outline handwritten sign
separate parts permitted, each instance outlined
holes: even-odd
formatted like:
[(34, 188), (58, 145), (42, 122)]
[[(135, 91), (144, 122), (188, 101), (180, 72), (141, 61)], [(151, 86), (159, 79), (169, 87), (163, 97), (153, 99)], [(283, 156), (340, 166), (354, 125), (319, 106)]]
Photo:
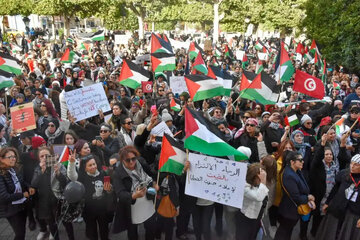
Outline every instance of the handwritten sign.
[(268, 55), (269, 54), (265, 53), (258, 52), (258, 58), (261, 60), (266, 61), (268, 57)]
[(78, 121), (92, 117), (98, 115), (98, 111), (101, 110), (104, 112), (111, 111), (110, 106), (102, 85), (102, 83), (97, 83), (86, 87), (70, 91), (65, 93), (65, 97), (68, 109), (72, 116)]
[(16, 130), (19, 133), (31, 130), (36, 128), (36, 124), (33, 106), (33, 103), (27, 103), (21, 105), (15, 106), (10, 108), (10, 112), (12, 121), (12, 128)]
[(162, 121), (151, 130), (150, 135), (154, 135), (156, 136), (163, 137), (164, 133), (165, 133), (171, 136), (172, 137), (173, 135), (169, 128), (164, 121)]
[(190, 168), (187, 177), (185, 190), (185, 194), (231, 206), (238, 208), (242, 207), (244, 193), (244, 189), (246, 180), (247, 164), (245, 163), (222, 159), (198, 154), (191, 153), (189, 154)]
[(177, 93), (181, 94), (183, 92), (188, 92), (188, 91), (184, 77), (185, 76), (172, 76), (169, 78), (170, 82), (170, 87), (172, 90), (172, 91), (174, 94)]

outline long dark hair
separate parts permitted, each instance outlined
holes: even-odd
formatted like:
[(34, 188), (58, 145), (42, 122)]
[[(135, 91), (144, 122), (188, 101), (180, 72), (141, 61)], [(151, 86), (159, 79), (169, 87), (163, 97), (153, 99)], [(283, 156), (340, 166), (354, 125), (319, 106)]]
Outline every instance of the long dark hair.
[[(4, 158), (7, 153), (10, 152), (14, 152), (16, 158), (16, 162), (15, 167), (14, 169), (19, 170), (18, 162), (19, 158), (19, 156), (18, 152), (15, 148), (11, 147), (5, 147), (0, 150), (0, 158)], [(5, 167), (0, 161), (0, 175), (5, 175), (9, 169), (10, 168)]]

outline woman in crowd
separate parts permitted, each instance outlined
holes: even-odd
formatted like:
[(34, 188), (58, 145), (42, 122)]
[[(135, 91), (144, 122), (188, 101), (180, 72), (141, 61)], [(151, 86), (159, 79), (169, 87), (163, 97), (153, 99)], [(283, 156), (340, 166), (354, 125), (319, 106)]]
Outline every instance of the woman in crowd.
[(275, 239), (286, 240), (291, 239), (292, 232), (294, 227), (299, 220), (300, 216), (297, 210), (298, 206), (302, 204), (309, 204), (315, 208), (315, 200), (314, 196), (309, 194), (310, 192), (309, 188), (305, 179), (301, 171), (303, 164), (303, 159), (302, 155), (296, 152), (289, 152), (286, 157), (286, 166), (283, 173), (282, 178), (280, 179), (283, 190), (283, 196), (279, 208), (279, 219), (280, 225), (276, 232)]
[(310, 147), (314, 147), (316, 143), (316, 133), (314, 129), (313, 128), (313, 122), (309, 115), (306, 114), (302, 116), (301, 121), (301, 127), (298, 129), (303, 133), (304, 137), (304, 143), (306, 143), (310, 145)]
[(312, 158), (311, 146), (307, 143), (304, 142), (304, 136), (303, 132), (299, 130), (296, 130), (292, 132), (290, 138), (291, 139), (295, 146), (295, 148), (300, 155), (301, 153), (304, 163), (303, 161), (303, 166), (302, 170), (301, 170), (306, 180), (308, 181), (308, 176), (310, 169)]
[(258, 123), (256, 119), (254, 118), (248, 118), (245, 122), (245, 126), (241, 129), (235, 133), (234, 139), (232, 144), (234, 148), (238, 148), (239, 146), (243, 146), (248, 147), (251, 149), (251, 153), (252, 153), (249, 159), (249, 162), (252, 163), (259, 162), (258, 149), (257, 143), (263, 141), (261, 133), (257, 131)]
[(78, 137), (74, 131), (70, 130), (69, 129), (66, 133), (65, 131), (63, 143), (66, 145), (73, 145), (77, 142), (78, 138)]
[(257, 234), (261, 226), (261, 220), (268, 201), (268, 194), (269, 190), (266, 186), (266, 171), (262, 167), (260, 163), (254, 163), (250, 165), (249, 164), (246, 176), (246, 182), (245, 186), (244, 193), (243, 207), (237, 212), (236, 219), (236, 239), (239, 240), (243, 239), (245, 240), (256, 239)]
[(62, 144), (63, 142), (64, 137), (64, 133), (59, 127), (59, 121), (56, 119), (50, 119), (48, 123), (44, 133), (42, 135), (48, 144), (48, 146), (52, 146), (54, 144)]
[(83, 217), (86, 224), (86, 235), (90, 240), (98, 240), (98, 228), (99, 230), (100, 240), (108, 240), (109, 229), (108, 226), (109, 221), (108, 216), (107, 206), (109, 203), (108, 199), (112, 199), (111, 192), (112, 194), (112, 186), (110, 182), (110, 177), (106, 175), (104, 171), (99, 171), (94, 156), (91, 154), (81, 158), (79, 171), (77, 173), (75, 166), (76, 150), (71, 156), (69, 160), (69, 165), (67, 170), (67, 174), (70, 180), (81, 182), (85, 188), (85, 204), (83, 212)]
[[(40, 232), (37, 239), (43, 239), (47, 233), (47, 226), (49, 227), (51, 236), (56, 240), (59, 240), (59, 235), (57, 221), (57, 211), (59, 208), (59, 200), (63, 199), (62, 192), (68, 181), (65, 167), (56, 161), (59, 161), (55, 158), (53, 150), (47, 147), (41, 147), (38, 151), (39, 166), (35, 168), (33, 178), (31, 184), (30, 193), (36, 192), (35, 208), (38, 221), (40, 225)], [(69, 239), (74, 239), (74, 234), (72, 224), (70, 223), (63, 222), (67, 232)]]
[[(140, 156), (139, 152), (132, 146), (126, 146), (120, 150), (120, 165), (115, 169), (113, 179), (114, 190), (118, 199), (117, 208), (114, 221), (114, 232), (117, 233), (127, 230), (127, 235), (130, 240), (138, 240), (137, 225), (144, 222), (146, 240), (153, 240), (155, 237), (155, 210), (147, 213), (138, 212), (136, 208), (137, 204), (142, 205), (153, 206), (153, 202), (147, 198), (147, 194), (148, 188), (153, 187), (157, 190), (160, 188), (158, 186), (151, 177), (151, 172), (150, 168)], [(136, 211), (136, 215), (135, 215), (133, 211)]]
[(112, 111), (112, 115), (110, 119), (107, 122), (112, 128), (114, 132), (113, 136), (118, 136), (119, 133), (121, 129), (121, 116), (125, 116), (126, 118), (127, 114), (128, 116), (126, 108), (124, 107), (122, 103), (118, 102), (117, 102), (113, 104)]
[(58, 115), (52, 103), (49, 99), (44, 99), (41, 101), (40, 108), (43, 114), (42, 116), (43, 116), (45, 120), (49, 121), (53, 119), (58, 119)]
[(17, 162), (19, 158), (16, 149), (8, 147), (0, 149), (0, 218), (6, 218), (9, 223), (15, 234), (14, 240), (25, 240), (26, 222), (26, 218), (27, 214), (25, 208), (25, 203), (29, 196), (28, 187), (24, 183), (17, 167)]
[(335, 184), (335, 178), (341, 169), (344, 169), (348, 159), (346, 151), (346, 139), (348, 136), (348, 134), (344, 134), (341, 138), (340, 152), (339, 157), (339, 161), (334, 161), (333, 155), (332, 151), (330, 147), (326, 147), (327, 136), (325, 133), (322, 137), (320, 146), (315, 153), (314, 159), (311, 168), (309, 176), (309, 180), (310, 192), (315, 198), (315, 203), (318, 207), (313, 212), (313, 220), (310, 234), (314, 237), (316, 236), (317, 230), (324, 215), (322, 209), (332, 189)]

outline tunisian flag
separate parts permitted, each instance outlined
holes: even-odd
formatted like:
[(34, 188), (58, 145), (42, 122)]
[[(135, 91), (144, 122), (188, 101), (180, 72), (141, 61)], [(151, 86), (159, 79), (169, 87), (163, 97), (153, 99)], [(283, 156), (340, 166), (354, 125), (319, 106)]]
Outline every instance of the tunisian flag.
[(294, 83), (293, 90), (307, 95), (318, 99), (323, 99), (325, 95), (325, 89), (322, 81), (319, 79), (313, 76), (299, 70), (296, 70), (295, 80)]

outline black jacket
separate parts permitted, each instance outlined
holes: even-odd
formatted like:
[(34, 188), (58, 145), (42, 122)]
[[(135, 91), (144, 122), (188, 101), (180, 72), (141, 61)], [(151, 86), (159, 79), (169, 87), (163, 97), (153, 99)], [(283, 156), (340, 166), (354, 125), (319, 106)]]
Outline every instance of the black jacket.
[(249, 163), (253, 163), (261, 161), (259, 160), (257, 143), (258, 142), (256, 138), (254, 137), (250, 137), (245, 131), (241, 136), (233, 140), (233, 142), (232, 146), (237, 149), (238, 147), (243, 146), (247, 147), (251, 149), (251, 155), (249, 159)]
[(308, 204), (308, 195), (310, 192), (309, 188), (303, 175), (300, 170), (296, 172), (289, 166), (286, 166), (284, 170), (283, 177), (283, 184), (285, 188), (290, 195), (291, 199), (289, 197), (287, 193), (282, 188), (283, 196), (279, 206), (279, 214), (283, 217), (288, 219), (297, 220), (300, 216), (297, 211), (297, 206), (303, 204)]
[[(310, 167), (309, 180), (310, 192), (315, 198), (315, 203), (317, 207), (315, 211), (319, 211), (320, 209), (320, 203), (324, 196), (326, 191), (326, 176), (325, 167), (323, 162), (324, 156), (324, 147), (320, 146), (318, 150), (315, 153), (311, 168)], [(347, 156), (346, 149), (346, 148), (341, 146), (338, 161), (339, 159), (340, 170), (344, 168), (347, 163), (349, 162), (349, 158), (345, 157)]]
[[(132, 188), (132, 180), (126, 171), (121, 162), (117, 168), (115, 169), (113, 177), (113, 184), (115, 193), (117, 198), (118, 198), (115, 216), (113, 226), (113, 233), (119, 233), (130, 228), (132, 222), (131, 217), (131, 205), (137, 201), (132, 199), (131, 186)], [(142, 166), (144, 171), (151, 177), (151, 170), (150, 168), (143, 159), (137, 160)]]
[(81, 139), (83, 139), (90, 142), (92, 140), (97, 136), (99, 135), (100, 128), (101, 127), (92, 123), (88, 123), (83, 127), (76, 123), (70, 125), (69, 129), (73, 130), (79, 137)]
[(268, 154), (271, 154), (277, 151), (277, 147), (272, 147), (271, 143), (274, 142), (276, 142), (280, 144), (281, 140), (281, 138), (283, 135), (285, 131), (283, 127), (278, 127), (280, 128), (276, 129), (269, 127), (269, 126), (271, 122), (270, 121), (266, 121), (262, 126), (260, 130), (263, 133), (265, 145), (267, 150)]
[[(12, 202), (23, 198), (23, 193), (14, 193), (15, 189), (15, 185), (13, 181), (10, 173), (6, 172), (5, 174), (0, 174), (0, 218), (13, 216), (14, 215), (18, 212), (24, 209), (24, 205), (23, 204), (19, 204), (13, 205)], [(21, 176), (21, 175), (17, 174), (18, 179), (21, 185), (22, 189), (23, 192), (27, 191), (28, 187), (25, 185)]]

